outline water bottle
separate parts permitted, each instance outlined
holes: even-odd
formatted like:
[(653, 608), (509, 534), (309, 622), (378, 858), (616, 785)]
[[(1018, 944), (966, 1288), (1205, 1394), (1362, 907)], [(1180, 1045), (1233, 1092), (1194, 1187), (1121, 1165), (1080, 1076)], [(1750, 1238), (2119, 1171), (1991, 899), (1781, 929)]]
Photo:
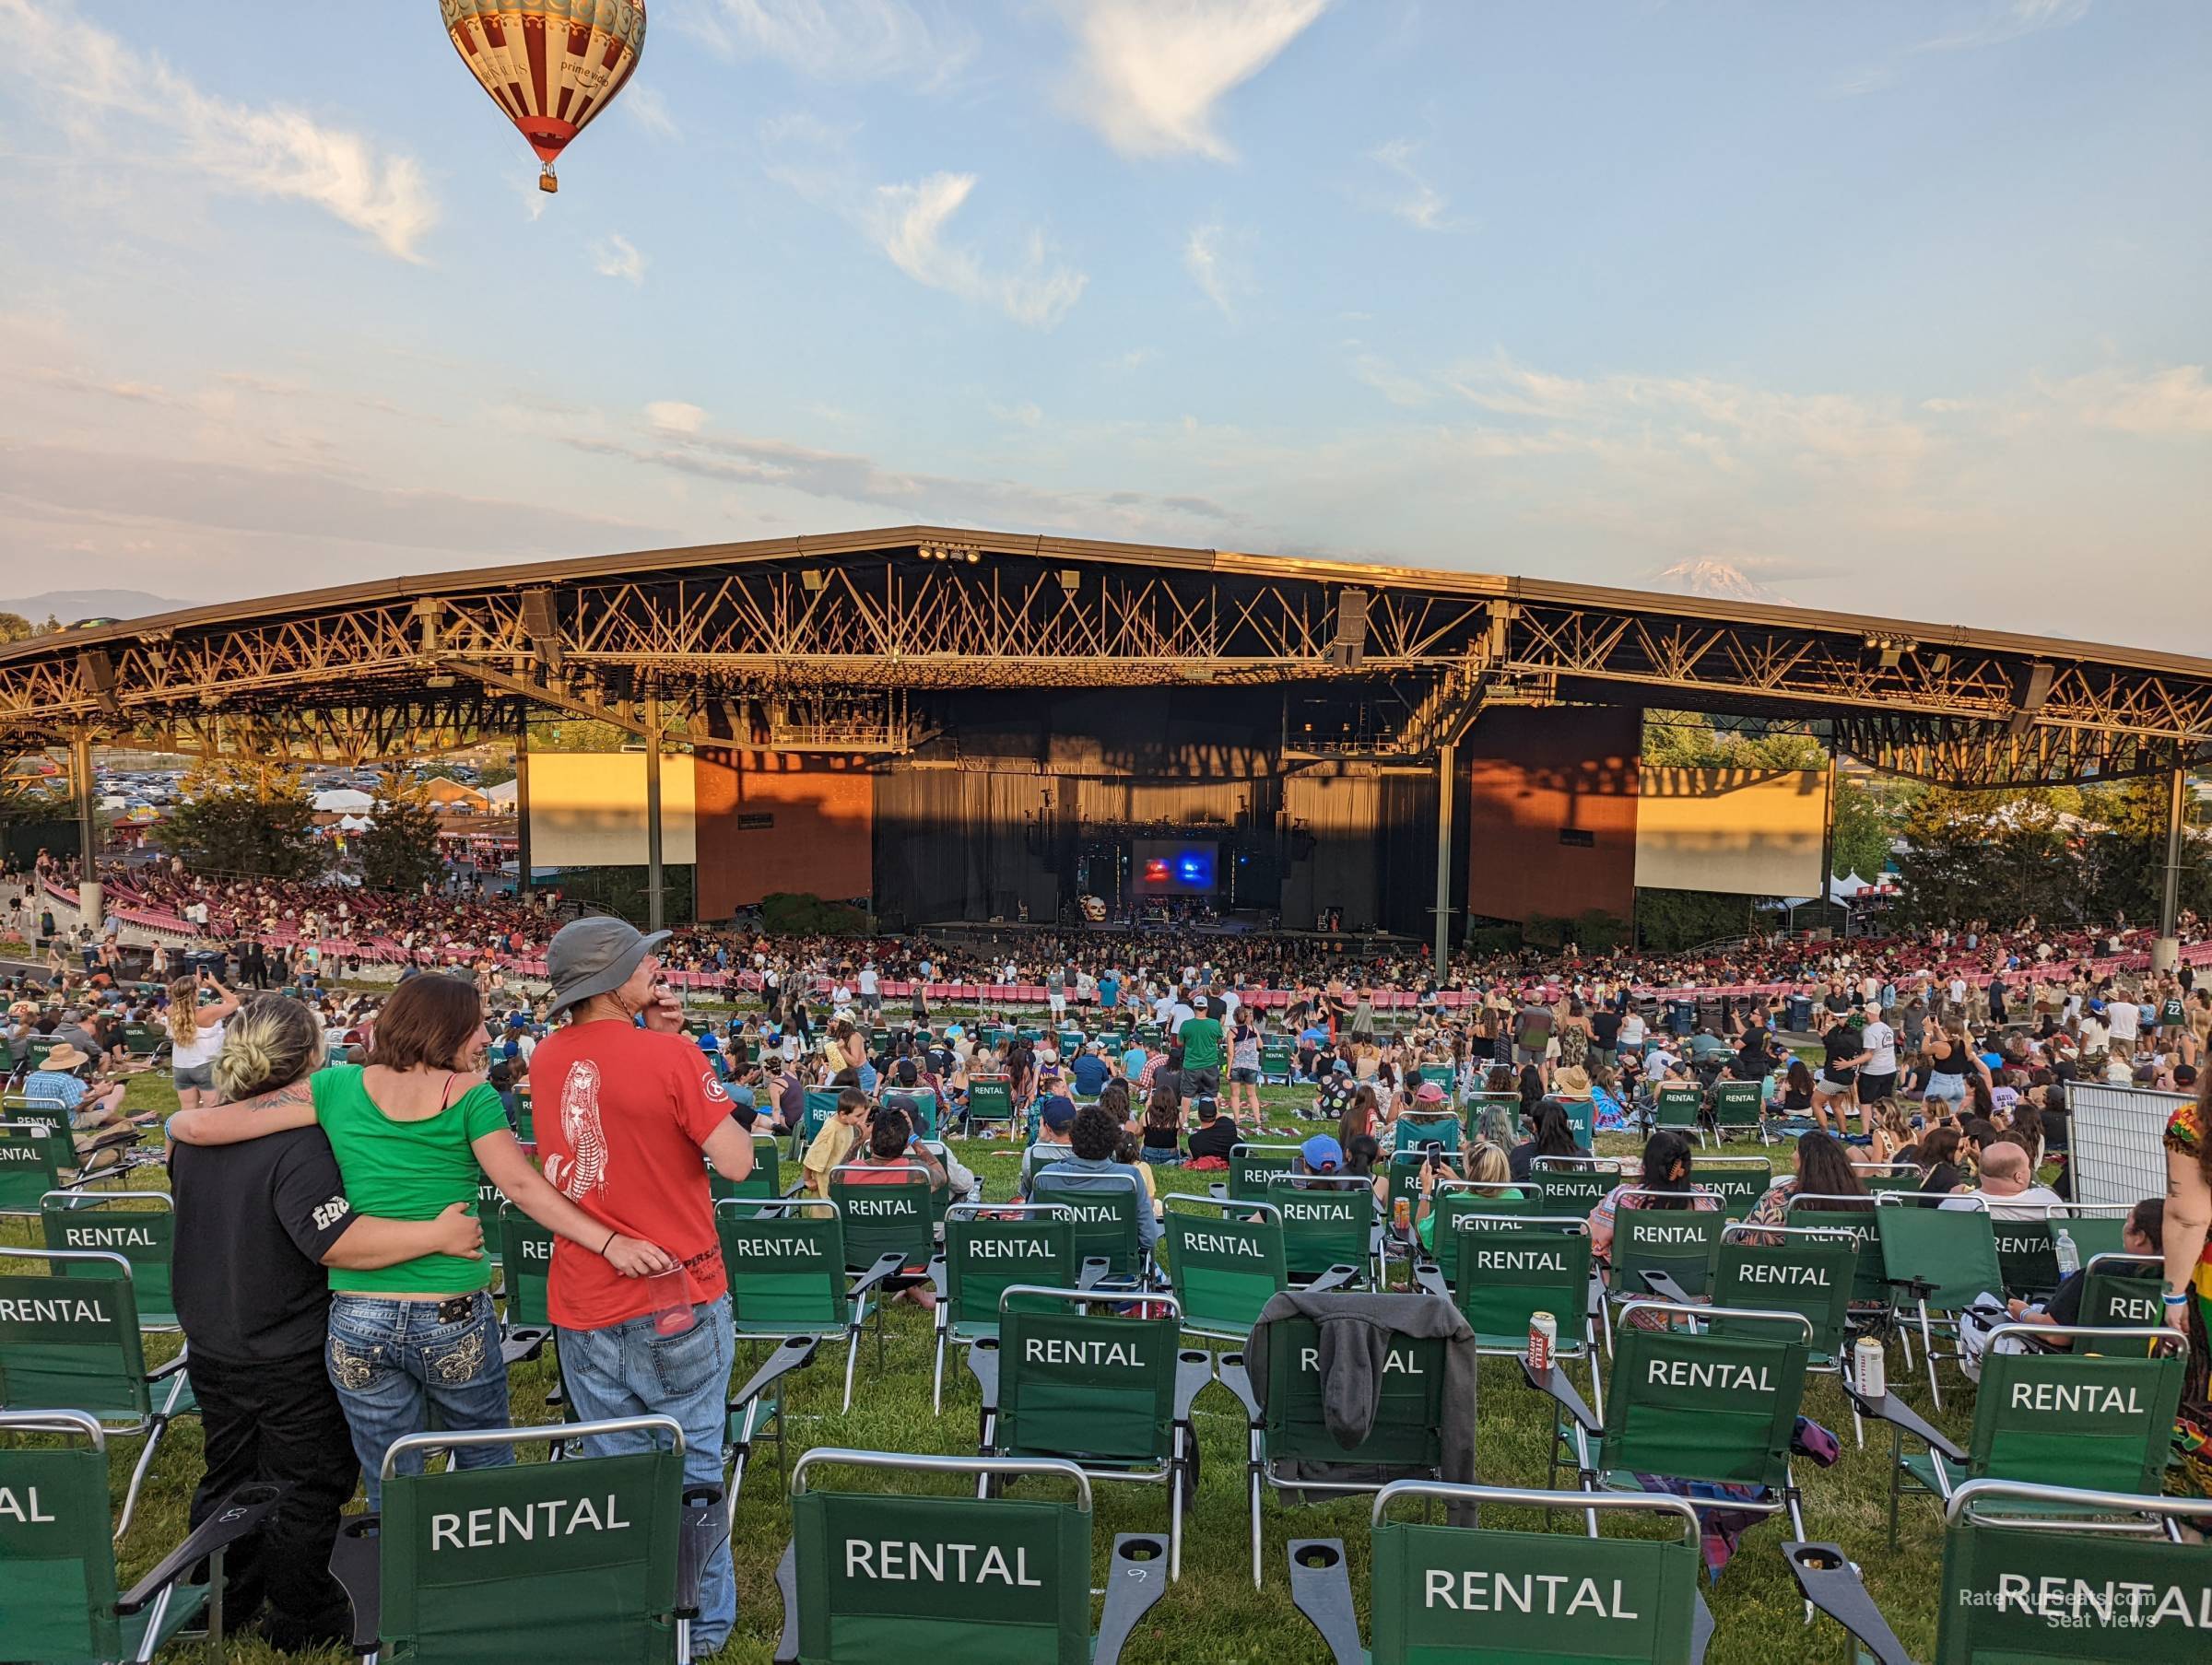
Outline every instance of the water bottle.
[(2079, 1269), (2080, 1260), (2077, 1248), (2068, 1230), (2062, 1226), (2054, 1233), (2054, 1250), (2057, 1267), (2062, 1278), (2073, 1276)]

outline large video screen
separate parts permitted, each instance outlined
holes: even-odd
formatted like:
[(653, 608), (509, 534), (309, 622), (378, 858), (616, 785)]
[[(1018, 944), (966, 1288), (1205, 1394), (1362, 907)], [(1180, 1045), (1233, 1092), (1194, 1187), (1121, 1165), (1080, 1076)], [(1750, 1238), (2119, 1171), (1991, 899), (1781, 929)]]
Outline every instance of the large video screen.
[(1193, 843), (1180, 840), (1136, 839), (1132, 842), (1132, 889), (1136, 895), (1211, 895), (1216, 889), (1218, 845), (1212, 843)]

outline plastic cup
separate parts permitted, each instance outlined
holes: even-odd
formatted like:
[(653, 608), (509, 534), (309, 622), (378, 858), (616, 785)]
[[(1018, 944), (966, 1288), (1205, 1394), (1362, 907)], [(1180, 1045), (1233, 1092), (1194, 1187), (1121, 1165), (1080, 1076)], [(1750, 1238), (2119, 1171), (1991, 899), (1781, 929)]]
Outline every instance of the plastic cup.
[(644, 1279), (653, 1304), (651, 1313), (655, 1334), (664, 1338), (686, 1333), (693, 1326), (695, 1319), (688, 1278), (680, 1263), (668, 1272)]

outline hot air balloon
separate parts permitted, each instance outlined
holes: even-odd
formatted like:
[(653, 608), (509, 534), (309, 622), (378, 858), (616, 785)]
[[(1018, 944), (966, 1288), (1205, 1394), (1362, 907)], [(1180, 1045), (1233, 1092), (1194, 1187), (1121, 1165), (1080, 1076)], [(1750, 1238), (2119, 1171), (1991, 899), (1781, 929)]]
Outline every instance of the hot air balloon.
[(539, 188), (549, 193), (559, 190), (553, 163), (569, 143), (615, 99), (638, 64), (646, 32), (644, 0), (440, 0), (449, 36), (472, 74), (532, 147), (543, 163)]

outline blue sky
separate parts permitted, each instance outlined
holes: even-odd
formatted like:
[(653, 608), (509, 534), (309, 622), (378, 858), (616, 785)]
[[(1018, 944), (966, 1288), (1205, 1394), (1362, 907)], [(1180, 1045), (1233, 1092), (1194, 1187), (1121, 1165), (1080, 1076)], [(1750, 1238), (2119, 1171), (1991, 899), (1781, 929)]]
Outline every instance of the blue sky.
[(1640, 584), (1681, 563), (1721, 562), (1792, 602), (2201, 651), (2212, 494), (2212, 9), (2194, 0), (1918, 0), (1918, 4), (1497, 5), (1451, 0), (653, 0), (642, 64), (623, 98), (563, 158), (557, 197), (534, 189), (535, 159), (457, 60), (431, 0), (276, 11), (249, 0), (0, 0), (0, 595), (100, 583), (198, 600), (542, 556), (931, 521)]

